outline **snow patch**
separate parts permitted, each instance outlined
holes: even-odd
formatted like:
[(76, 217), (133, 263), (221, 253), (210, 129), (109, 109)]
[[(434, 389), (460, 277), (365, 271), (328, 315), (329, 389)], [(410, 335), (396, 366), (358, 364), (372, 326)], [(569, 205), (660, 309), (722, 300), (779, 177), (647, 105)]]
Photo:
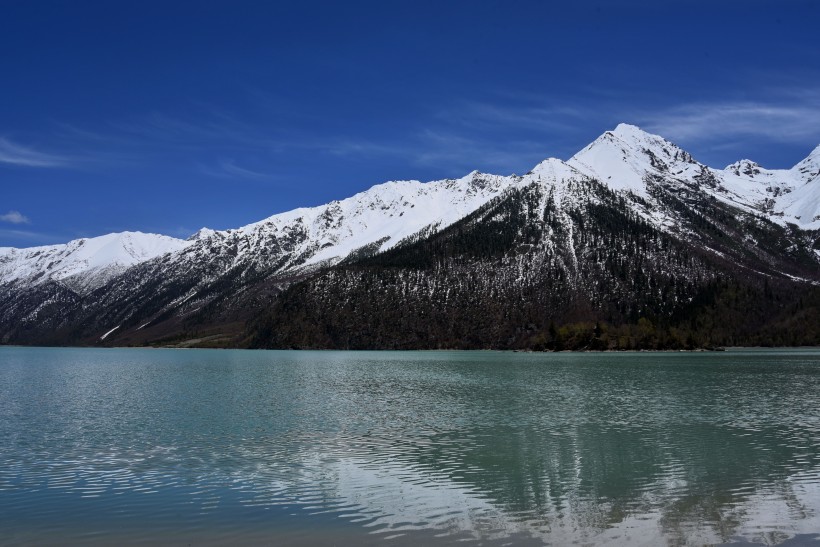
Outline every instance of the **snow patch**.
[[(12, 282), (33, 285), (51, 280), (58, 282), (80, 294), (89, 293), (137, 264), (171, 253), (160, 269), (203, 272), (202, 283), (208, 283), (232, 269), (267, 271), (272, 273), (303, 272), (337, 263), (354, 253), (383, 251), (436, 229), (442, 230), (512, 189), (538, 183), (563, 207), (580, 198), (572, 189), (577, 181), (590, 176), (625, 197), (646, 220), (664, 231), (683, 232), (679, 219), (653, 197), (659, 184), (672, 191), (698, 192), (782, 225), (792, 223), (803, 229), (820, 229), (820, 147), (790, 170), (769, 170), (750, 160), (741, 160), (720, 171), (699, 163), (687, 152), (667, 140), (625, 123), (602, 135), (566, 162), (553, 158), (545, 159), (524, 176), (500, 176), (474, 171), (460, 178), (425, 182), (406, 180), (381, 183), (351, 197), (320, 206), (287, 211), (237, 229), (218, 231), (202, 228), (186, 240), (157, 235), (128, 232), (72, 241), (66, 244), (22, 249), (0, 248), (0, 284)], [(195, 288), (174, 303), (183, 303), (197, 293)]]
[(14, 248), (0, 248), (0, 284), (21, 280), (34, 285), (50, 280), (59, 281), (69, 280), (65, 285), (71, 288), (82, 287), (84, 292), (95, 289), (132, 266), (159, 256), (184, 249), (190, 242), (163, 235), (134, 232), (111, 233), (93, 238), (82, 238), (65, 244), (18, 249)]
[(101, 342), (103, 340), (104, 340), (112, 333), (120, 327), (120, 325), (118, 325), (107, 332), (100, 337)]

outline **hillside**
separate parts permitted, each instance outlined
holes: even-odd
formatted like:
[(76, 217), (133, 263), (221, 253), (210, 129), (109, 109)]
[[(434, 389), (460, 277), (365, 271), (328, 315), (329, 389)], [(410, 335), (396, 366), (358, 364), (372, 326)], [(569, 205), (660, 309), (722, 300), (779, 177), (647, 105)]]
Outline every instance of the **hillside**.
[(274, 347), (407, 348), (449, 347), (558, 349), (565, 348), (686, 348), (733, 344), (816, 344), (820, 253), (820, 146), (790, 170), (768, 170), (746, 159), (722, 169), (707, 167), (670, 141), (622, 123), (567, 160), (547, 159), (522, 176), (502, 176), (473, 172), (461, 178), (430, 182), (402, 181), (380, 184), (347, 199), (278, 214), (241, 228), (223, 231), (202, 229), (186, 241), (147, 234), (112, 234), (59, 246), (0, 250), (0, 342), (30, 344), (125, 345), (161, 344)]

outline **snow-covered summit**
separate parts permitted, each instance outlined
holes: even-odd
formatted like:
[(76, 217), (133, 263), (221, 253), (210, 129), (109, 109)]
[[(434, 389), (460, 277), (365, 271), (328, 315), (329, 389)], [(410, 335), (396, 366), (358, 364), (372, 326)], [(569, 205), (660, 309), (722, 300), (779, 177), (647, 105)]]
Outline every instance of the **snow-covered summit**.
[(567, 163), (582, 173), (595, 178), (617, 191), (627, 191), (643, 197), (647, 197), (646, 176), (651, 175), (693, 178), (700, 172), (702, 166), (695, 161), (690, 154), (674, 144), (659, 136), (650, 134), (633, 125), (619, 124), (614, 130), (606, 132), (571, 158)]
[(746, 175), (744, 176), (753, 177), (762, 173), (766, 175), (771, 175), (770, 171), (766, 170), (756, 162), (747, 159), (743, 159), (733, 163), (724, 168), (724, 171), (732, 173), (737, 176)]
[(208, 227), (203, 227), (193, 234), (187, 238), (187, 241), (195, 241), (208, 238), (214, 235), (216, 232), (215, 230), (207, 228)]
[(716, 196), (770, 215), (771, 220), (780, 223), (792, 223), (804, 229), (820, 229), (820, 145), (811, 154), (790, 169), (768, 169), (750, 160), (742, 160), (729, 165), (723, 171), (711, 170), (721, 182), (722, 195)]
[(790, 170), (769, 170), (750, 160), (741, 160), (721, 169), (712, 169), (696, 161), (689, 153), (662, 137), (648, 133), (633, 125), (621, 124), (596, 139), (566, 162), (552, 157), (541, 162), (524, 176), (500, 176), (473, 171), (462, 177), (428, 182), (406, 180), (381, 183), (348, 198), (313, 207), (305, 207), (284, 212), (236, 229), (220, 231), (203, 228), (185, 240), (158, 235), (127, 232), (73, 241), (63, 245), (20, 249), (0, 248), (0, 284), (24, 279), (32, 285), (49, 279), (58, 280), (79, 292), (88, 292), (129, 267), (170, 252), (180, 271), (189, 271), (196, 265), (208, 265), (207, 279), (234, 270), (242, 275), (250, 268), (262, 272), (294, 273), (322, 265), (334, 264), (350, 256), (386, 250), (404, 241), (453, 224), (510, 189), (533, 183), (549, 186), (556, 198), (574, 199), (564, 192), (572, 179), (593, 178), (617, 192), (640, 196), (638, 211), (660, 227), (673, 227), (677, 220), (656, 197), (660, 187), (708, 196), (755, 214), (763, 214), (779, 224), (793, 223), (805, 229), (820, 229), (820, 146)]
[(548, 158), (537, 165), (531, 170), (530, 175), (536, 177), (538, 180), (550, 182), (558, 182), (572, 178), (577, 178), (585, 175), (576, 168), (559, 159), (553, 158)]
[(803, 160), (788, 171), (788, 176), (793, 182), (793, 191), (778, 199), (785, 217), (795, 219), (797, 224), (804, 228), (820, 229), (820, 146), (818, 146)]
[(109, 279), (134, 265), (167, 253), (181, 250), (188, 245), (186, 241), (163, 235), (137, 232), (124, 232), (103, 235), (98, 237), (77, 239), (64, 244), (19, 249), (13, 248), (0, 248), (0, 284), (21, 280), (33, 285), (50, 280), (60, 281), (78, 292), (87, 292), (103, 284)]
[[(281, 271), (295, 270), (316, 265), (338, 262), (357, 250), (367, 248), (372, 251), (388, 249), (426, 230), (441, 229), (457, 221), (520, 181), (522, 177), (490, 175), (474, 171), (462, 177), (422, 183), (416, 180), (395, 181), (376, 185), (351, 197), (315, 207), (300, 208), (275, 215), (237, 229), (215, 232), (208, 240), (207, 245), (219, 243), (234, 246), (237, 250), (233, 263), (239, 265), (263, 251)], [(188, 253), (196, 252), (196, 248), (191, 248)]]
[(818, 145), (807, 157), (797, 164), (790, 170), (795, 177), (800, 180), (807, 183), (818, 180), (820, 177), (820, 145)]
[(698, 162), (686, 151), (660, 136), (648, 133), (634, 125), (620, 124), (614, 130), (606, 132), (566, 162), (584, 174), (597, 179), (616, 191), (628, 192), (650, 200), (650, 185), (657, 180), (673, 184), (685, 184), (724, 202), (753, 213), (766, 215), (773, 221), (781, 224), (792, 223), (804, 229), (820, 229), (820, 145), (806, 158), (790, 169), (768, 170), (752, 160), (745, 159), (733, 163), (721, 170), (708, 167)]

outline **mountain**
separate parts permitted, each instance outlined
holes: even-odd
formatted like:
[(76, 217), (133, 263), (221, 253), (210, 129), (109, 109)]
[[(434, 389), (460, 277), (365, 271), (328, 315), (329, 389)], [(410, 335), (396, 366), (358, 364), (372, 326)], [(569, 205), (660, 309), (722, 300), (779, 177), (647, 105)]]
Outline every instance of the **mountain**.
[[(186, 241), (168, 238), (139, 246), (120, 243), (126, 234), (102, 236), (100, 243), (0, 251), (0, 341), (8, 343), (252, 345), (258, 347), (550, 347), (625, 347), (639, 343), (656, 347), (688, 347), (721, 343), (767, 343), (766, 333), (777, 333), (779, 343), (813, 343), (817, 329), (789, 326), (796, 316), (812, 319), (820, 273), (820, 146), (791, 170), (767, 170), (746, 159), (719, 170), (703, 165), (673, 143), (624, 123), (607, 132), (566, 162), (549, 158), (522, 176), (500, 176), (473, 172), (461, 178), (429, 182), (399, 181), (382, 184), (344, 200), (283, 213), (235, 230), (201, 230)], [(598, 329), (595, 345), (581, 335), (557, 334), (575, 324)], [(655, 328), (651, 342), (635, 334), (641, 321)], [(707, 323), (720, 328), (721, 336), (705, 336)], [(601, 336), (601, 327), (622, 333), (612, 339)], [(799, 315), (788, 306), (802, 306)]]
[(0, 285), (14, 285), (33, 286), (50, 281), (59, 282), (78, 294), (85, 294), (103, 285), (132, 266), (165, 254), (179, 251), (187, 246), (187, 242), (169, 236), (136, 232), (125, 232), (104, 235), (98, 237), (77, 239), (65, 244), (18, 249), (12, 248), (0, 248)]
[(698, 162), (687, 152), (661, 137), (647, 133), (632, 125), (621, 124), (613, 131), (607, 132), (570, 159), (568, 163), (583, 173), (600, 181), (615, 190), (632, 193), (644, 198), (650, 198), (654, 185), (674, 183), (692, 187), (726, 204), (751, 213), (762, 213), (771, 221), (781, 225), (793, 224), (805, 230), (820, 230), (820, 145), (806, 158), (789, 170), (768, 170), (749, 160), (741, 160), (721, 170), (710, 168)]
[(809, 237), (727, 207), (709, 198), (698, 198), (678, 187), (653, 189), (655, 202), (673, 204), (664, 211), (674, 230), (665, 223), (652, 224), (640, 197), (633, 202), (591, 177), (551, 184), (534, 183), (512, 189), (454, 225), (427, 238), (352, 263), (333, 267), (288, 288), (250, 327), (249, 346), (284, 348), (406, 349), (423, 348), (580, 349), (687, 349), (725, 345), (820, 345), (820, 291), (816, 233)]

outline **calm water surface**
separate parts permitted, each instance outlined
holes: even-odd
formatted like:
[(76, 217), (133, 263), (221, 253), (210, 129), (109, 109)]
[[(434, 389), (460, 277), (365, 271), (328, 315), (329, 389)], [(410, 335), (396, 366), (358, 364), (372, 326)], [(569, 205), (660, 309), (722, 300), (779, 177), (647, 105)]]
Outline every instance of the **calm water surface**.
[(449, 544), (453, 543), (524, 544), (698, 545), (719, 543), (813, 545), (820, 529), (820, 351), (732, 351), (724, 353), (523, 354), (486, 352), (287, 352), (188, 350), (4, 348), (0, 348), (0, 544)]

